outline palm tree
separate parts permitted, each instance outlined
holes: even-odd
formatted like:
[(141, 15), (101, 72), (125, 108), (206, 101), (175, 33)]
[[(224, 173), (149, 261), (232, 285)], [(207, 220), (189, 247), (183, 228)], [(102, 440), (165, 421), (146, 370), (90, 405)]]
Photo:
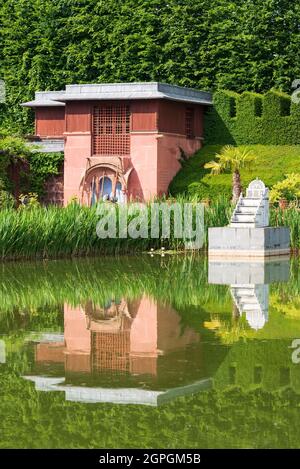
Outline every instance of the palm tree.
[(256, 158), (250, 149), (246, 148), (242, 149), (231, 145), (227, 145), (222, 148), (222, 151), (215, 156), (217, 161), (213, 160), (205, 164), (203, 168), (211, 169), (211, 173), (216, 175), (221, 173), (225, 171), (232, 171), (232, 202), (236, 203), (240, 195), (242, 190), (240, 172), (241, 167), (252, 164), (256, 159)]

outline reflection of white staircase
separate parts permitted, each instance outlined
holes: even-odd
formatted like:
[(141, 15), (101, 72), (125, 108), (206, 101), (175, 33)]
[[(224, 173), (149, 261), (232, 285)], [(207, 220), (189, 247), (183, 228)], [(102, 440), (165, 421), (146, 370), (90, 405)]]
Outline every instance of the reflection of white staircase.
[(268, 319), (268, 308), (269, 286), (264, 284), (260, 285), (249, 284), (237, 285), (231, 285), (230, 289), (233, 300), (240, 314), (246, 313), (246, 318), (251, 328), (256, 329), (256, 330), (262, 328)]

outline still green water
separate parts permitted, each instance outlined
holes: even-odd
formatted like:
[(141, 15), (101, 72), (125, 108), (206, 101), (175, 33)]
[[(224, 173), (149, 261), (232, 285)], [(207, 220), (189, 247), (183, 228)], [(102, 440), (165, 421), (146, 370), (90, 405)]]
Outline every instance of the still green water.
[(270, 263), (216, 263), (201, 257), (142, 256), (138, 257), (33, 263), (8, 263), (0, 267), (1, 296), (0, 305), (0, 447), (5, 448), (287, 448), (300, 446), (300, 276), (298, 259), (274, 261)]

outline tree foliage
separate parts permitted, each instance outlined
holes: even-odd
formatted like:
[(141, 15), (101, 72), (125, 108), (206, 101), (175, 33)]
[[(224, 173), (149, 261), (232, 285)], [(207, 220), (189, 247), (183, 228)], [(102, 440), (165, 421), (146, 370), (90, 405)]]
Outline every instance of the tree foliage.
[(241, 181), (240, 174), (240, 169), (246, 165), (250, 166), (256, 159), (256, 158), (251, 149), (247, 148), (235, 147), (231, 145), (227, 145), (222, 148), (221, 152), (215, 155), (215, 160), (210, 161), (204, 165), (204, 169), (211, 169), (211, 174), (218, 175), (223, 172), (228, 171), (232, 171), (232, 192), (233, 196), (232, 201), (236, 203), (242, 191)]
[(160, 0), (33, 0), (2, 0), (0, 7), (0, 78), (5, 79), (7, 91), (7, 104), (0, 107), (1, 124), (17, 131), (28, 132), (32, 121), (32, 112), (20, 108), (19, 103), (31, 99), (36, 90), (61, 89), (66, 83), (138, 81), (157, 80), (205, 89), (227, 88), (239, 92), (247, 90), (262, 92), (275, 87), (289, 92), (292, 81), (300, 75), (299, 45), (300, 41), (299, 28), (300, 4), (283, 0), (171, 0), (167, 2)]
[(211, 169), (211, 173), (217, 175), (225, 171), (239, 171), (243, 167), (250, 164), (255, 161), (256, 158), (251, 149), (247, 148), (236, 147), (229, 145), (227, 145), (222, 148), (220, 152), (215, 155), (215, 159), (205, 164), (203, 168)]

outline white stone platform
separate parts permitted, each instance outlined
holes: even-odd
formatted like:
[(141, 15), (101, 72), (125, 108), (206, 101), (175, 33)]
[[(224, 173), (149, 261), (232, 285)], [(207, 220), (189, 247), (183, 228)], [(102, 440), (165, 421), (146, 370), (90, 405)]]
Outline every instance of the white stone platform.
[(169, 402), (178, 397), (190, 395), (213, 388), (213, 383), (211, 378), (205, 378), (184, 386), (180, 386), (164, 390), (157, 390), (134, 388), (106, 388), (79, 386), (65, 385), (65, 377), (59, 377), (35, 376), (31, 375), (22, 377), (25, 379), (34, 382), (36, 390), (46, 392), (57, 391), (61, 391), (65, 392), (65, 399), (68, 401), (90, 403), (97, 403), (130, 404), (141, 405), (158, 406)]
[(245, 227), (235, 227), (227, 226), (223, 227), (209, 228), (208, 235), (209, 253), (209, 257), (233, 257), (244, 258), (277, 256), (290, 254), (290, 231), (288, 227), (265, 227), (261, 228)]

